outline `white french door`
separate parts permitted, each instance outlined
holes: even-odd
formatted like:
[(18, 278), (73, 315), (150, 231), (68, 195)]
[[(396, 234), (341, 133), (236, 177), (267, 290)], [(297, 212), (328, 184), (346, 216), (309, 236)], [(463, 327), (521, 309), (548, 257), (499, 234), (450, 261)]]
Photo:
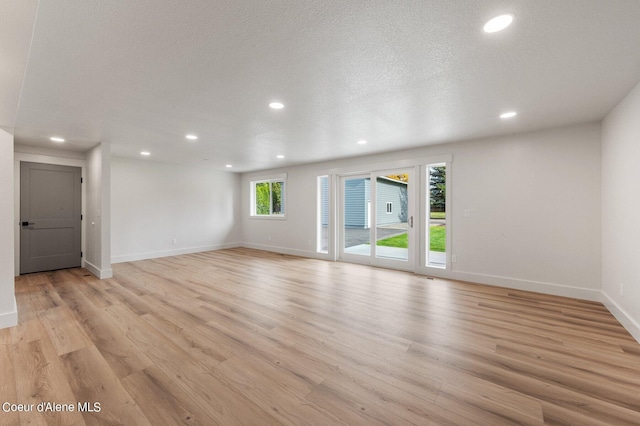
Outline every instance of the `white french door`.
[(340, 176), (339, 184), (339, 259), (346, 261), (390, 268), (413, 271), (415, 267), (416, 234), (414, 225), (415, 215), (415, 191), (416, 185), (414, 168), (397, 168), (356, 175)]

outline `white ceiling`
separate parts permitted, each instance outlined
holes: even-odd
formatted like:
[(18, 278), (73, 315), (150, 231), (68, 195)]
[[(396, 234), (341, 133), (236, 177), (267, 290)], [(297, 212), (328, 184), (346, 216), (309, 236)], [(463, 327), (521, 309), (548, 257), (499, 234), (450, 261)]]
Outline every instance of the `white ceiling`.
[[(233, 171), (245, 171), (551, 127), (601, 119), (640, 79), (640, 0), (315, 0), (205, 0), (195, 1), (141, 0), (119, 1), (89, 0), (2, 0), (0, 34), (2, 77), (0, 84), (0, 126), (15, 133), (16, 143), (52, 147), (49, 136), (65, 137), (64, 149), (85, 150), (103, 141), (111, 144), (114, 155), (139, 158), (141, 149), (153, 153), (147, 160), (223, 168), (233, 163)], [(515, 14), (514, 24), (503, 32), (488, 35), (481, 30), (486, 20), (505, 11)], [(509, 122), (498, 118), (499, 113), (514, 109), (520, 114)], [(273, 100), (284, 102), (285, 108), (277, 112), (267, 106)], [(184, 138), (187, 133), (198, 134), (199, 140), (191, 143)], [(361, 138), (370, 142), (364, 145), (355, 144)]]

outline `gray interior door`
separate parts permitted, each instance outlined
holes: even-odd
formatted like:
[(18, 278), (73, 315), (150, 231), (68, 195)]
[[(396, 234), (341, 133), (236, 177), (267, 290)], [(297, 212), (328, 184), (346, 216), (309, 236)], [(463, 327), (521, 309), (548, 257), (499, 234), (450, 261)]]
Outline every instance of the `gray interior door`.
[(20, 274), (68, 268), (81, 266), (81, 168), (37, 163), (21, 162), (20, 193)]

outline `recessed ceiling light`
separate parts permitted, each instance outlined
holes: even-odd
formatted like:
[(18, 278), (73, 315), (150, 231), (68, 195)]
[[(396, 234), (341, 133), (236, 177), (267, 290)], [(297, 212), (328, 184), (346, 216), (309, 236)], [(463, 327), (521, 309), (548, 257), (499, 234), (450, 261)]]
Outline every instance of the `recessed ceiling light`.
[(231, 168), (234, 166), (230, 164), (226, 164), (225, 167), (227, 168)]
[(514, 18), (514, 14), (504, 14), (495, 17), (489, 20), (483, 27), (484, 31), (488, 33), (492, 33), (500, 31), (508, 27), (512, 22)]
[(270, 108), (279, 110), (284, 108), (284, 104), (280, 102), (271, 102), (269, 105)]
[(187, 139), (192, 140), (197, 140), (198, 138), (198, 136), (191, 134), (187, 134), (186, 137)]
[(361, 140), (357, 141), (357, 143), (358, 144), (362, 145), (367, 144), (367, 141), (365, 140)]
[(141, 151), (140, 154), (144, 156), (149, 156), (151, 155), (150, 152), (146, 151)]
[(276, 156), (278, 157), (276, 158), (280, 159), (284, 159), (285, 157), (284, 155), (280, 154)]
[(50, 139), (51, 141), (60, 143), (65, 142), (65, 139), (64, 139), (60, 137), (51, 137)]
[(512, 111), (510, 112), (506, 112), (500, 115), (500, 118), (505, 119), (511, 118), (516, 116), (517, 114), (516, 112)]

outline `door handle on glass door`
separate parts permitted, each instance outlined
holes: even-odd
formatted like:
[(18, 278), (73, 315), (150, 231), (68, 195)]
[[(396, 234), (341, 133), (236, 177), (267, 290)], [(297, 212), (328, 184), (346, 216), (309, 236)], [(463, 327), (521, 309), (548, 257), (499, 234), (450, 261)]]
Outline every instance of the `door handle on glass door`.
[(409, 221), (409, 225), (412, 229), (413, 227), (413, 216), (410, 216)]

